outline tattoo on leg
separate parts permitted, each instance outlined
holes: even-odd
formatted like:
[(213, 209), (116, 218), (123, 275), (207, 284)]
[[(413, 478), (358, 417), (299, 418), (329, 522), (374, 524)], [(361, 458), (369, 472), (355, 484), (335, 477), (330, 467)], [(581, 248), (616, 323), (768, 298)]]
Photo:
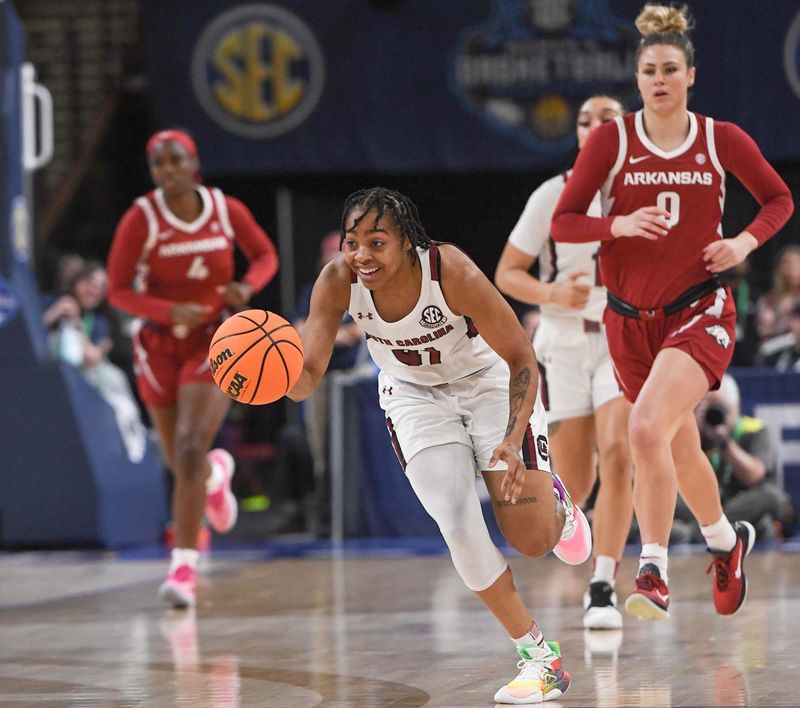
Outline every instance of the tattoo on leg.
[(514, 506), (518, 506), (524, 504), (531, 504), (539, 502), (537, 496), (531, 496), (529, 497), (519, 498), (514, 505), (511, 501), (501, 500), (495, 500), (495, 505), (499, 507)]
[(531, 380), (531, 373), (529, 368), (525, 367), (511, 378), (509, 394), (510, 396), (510, 411), (509, 420), (505, 434), (507, 435), (516, 427), (517, 416), (525, 400)]

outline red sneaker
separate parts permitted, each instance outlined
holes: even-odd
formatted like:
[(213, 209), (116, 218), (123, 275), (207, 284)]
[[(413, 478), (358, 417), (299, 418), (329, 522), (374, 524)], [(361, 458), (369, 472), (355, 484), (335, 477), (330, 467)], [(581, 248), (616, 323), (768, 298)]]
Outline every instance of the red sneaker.
[(745, 602), (747, 591), (747, 584), (743, 566), (744, 557), (748, 555), (754, 543), (756, 536), (755, 530), (751, 523), (744, 521), (735, 521), (733, 527), (737, 536), (736, 544), (730, 552), (720, 551), (709, 549), (714, 558), (706, 572), (714, 571), (713, 599), (716, 612), (721, 615), (734, 615)]
[(232, 456), (224, 449), (218, 448), (210, 451), (207, 456), (210, 463), (216, 463), (222, 467), (224, 474), (224, 479), (218, 489), (207, 494), (206, 498), (205, 513), (208, 522), (215, 531), (223, 533), (231, 530), (236, 522), (238, 514), (238, 505), (235, 497), (231, 490), (231, 481), (234, 473), (235, 463)]
[(625, 606), (626, 612), (640, 619), (659, 620), (664, 620), (669, 618), (668, 610), (669, 600), (668, 588), (661, 578), (659, 568), (651, 563), (647, 563), (640, 570), (635, 582), (634, 592), (626, 599)]

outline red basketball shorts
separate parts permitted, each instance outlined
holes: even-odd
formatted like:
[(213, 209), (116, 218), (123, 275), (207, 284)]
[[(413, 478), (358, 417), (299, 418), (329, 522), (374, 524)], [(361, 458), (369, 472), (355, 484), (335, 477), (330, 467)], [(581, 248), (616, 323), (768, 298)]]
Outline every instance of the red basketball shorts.
[(214, 383), (209, 364), (209, 345), (218, 324), (214, 324), (193, 330), (184, 338), (175, 337), (170, 327), (158, 325), (145, 324), (134, 337), (134, 367), (137, 383), (137, 390), (142, 401), (149, 407), (159, 408), (173, 406), (177, 399), (178, 387), (188, 383)]
[(736, 310), (730, 290), (725, 287), (718, 289), (678, 312), (668, 315), (658, 312), (653, 317), (633, 318), (621, 315), (606, 307), (604, 318), (610, 352), (617, 380), (626, 398), (634, 403), (648, 376), (657, 354), (663, 349), (674, 347), (685, 351), (702, 367), (711, 389), (716, 389), (732, 358), (735, 341)]

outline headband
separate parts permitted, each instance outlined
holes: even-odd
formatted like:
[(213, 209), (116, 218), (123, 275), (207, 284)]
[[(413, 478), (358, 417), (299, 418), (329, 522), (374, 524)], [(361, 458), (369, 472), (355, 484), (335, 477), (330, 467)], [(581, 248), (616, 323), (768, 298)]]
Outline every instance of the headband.
[(184, 131), (173, 129), (156, 132), (148, 141), (146, 147), (146, 153), (149, 158), (162, 142), (173, 142), (183, 147), (191, 157), (198, 157), (196, 144), (192, 138)]

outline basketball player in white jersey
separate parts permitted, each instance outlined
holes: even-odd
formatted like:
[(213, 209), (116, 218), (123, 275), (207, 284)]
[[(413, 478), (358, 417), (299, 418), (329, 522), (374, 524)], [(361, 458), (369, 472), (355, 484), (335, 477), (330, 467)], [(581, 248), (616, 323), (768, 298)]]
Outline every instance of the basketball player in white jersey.
[(525, 555), (539, 557), (552, 550), (565, 562), (578, 565), (591, 554), (591, 532), (581, 510), (573, 505), (561, 481), (550, 470), (545, 414), (538, 396), (537, 364), (533, 350), (513, 311), (475, 264), (454, 245), (431, 242), (421, 225), (415, 205), (404, 195), (378, 187), (353, 193), (344, 203), (341, 244), (344, 255), (326, 266), (316, 281), (304, 333), (304, 370), (288, 396), (300, 401), (311, 393), (327, 367), (339, 323), (346, 310), (365, 332), (370, 353), (381, 370), (379, 379), (380, 401), (395, 451), (418, 498), (441, 530), (458, 573), (509, 633), (521, 658), (519, 676), (496, 693), (495, 702), (522, 704), (558, 698), (568, 687), (570, 678), (562, 667), (558, 644), (546, 642), (517, 592), (506, 560), (490, 539), (476, 490), (476, 472), (483, 473), (498, 524), (511, 545)]
[[(627, 424), (630, 404), (624, 399), (615, 378), (602, 321), (607, 293), (600, 283), (597, 266), (598, 243), (555, 243), (550, 235), (550, 220), (570, 173), (561, 174), (544, 182), (532, 193), (520, 218), (513, 229), (496, 268), (495, 283), (501, 291), (521, 302), (541, 305), (542, 318), (533, 342), (539, 364), (541, 397), (547, 413), (553, 466), (563, 479), (576, 505), (586, 502), (598, 473), (601, 481), (595, 506), (593, 525), (594, 564), (589, 587), (584, 597), (584, 627), (591, 629), (621, 628), (622, 616), (617, 607), (614, 582), (632, 520), (632, 467), (627, 438)], [(625, 113), (618, 100), (599, 94), (586, 100), (577, 114), (578, 149), (582, 148), (592, 129)], [(601, 212), (597, 194), (587, 212), (598, 217)], [(539, 279), (528, 272), (538, 259)]]

